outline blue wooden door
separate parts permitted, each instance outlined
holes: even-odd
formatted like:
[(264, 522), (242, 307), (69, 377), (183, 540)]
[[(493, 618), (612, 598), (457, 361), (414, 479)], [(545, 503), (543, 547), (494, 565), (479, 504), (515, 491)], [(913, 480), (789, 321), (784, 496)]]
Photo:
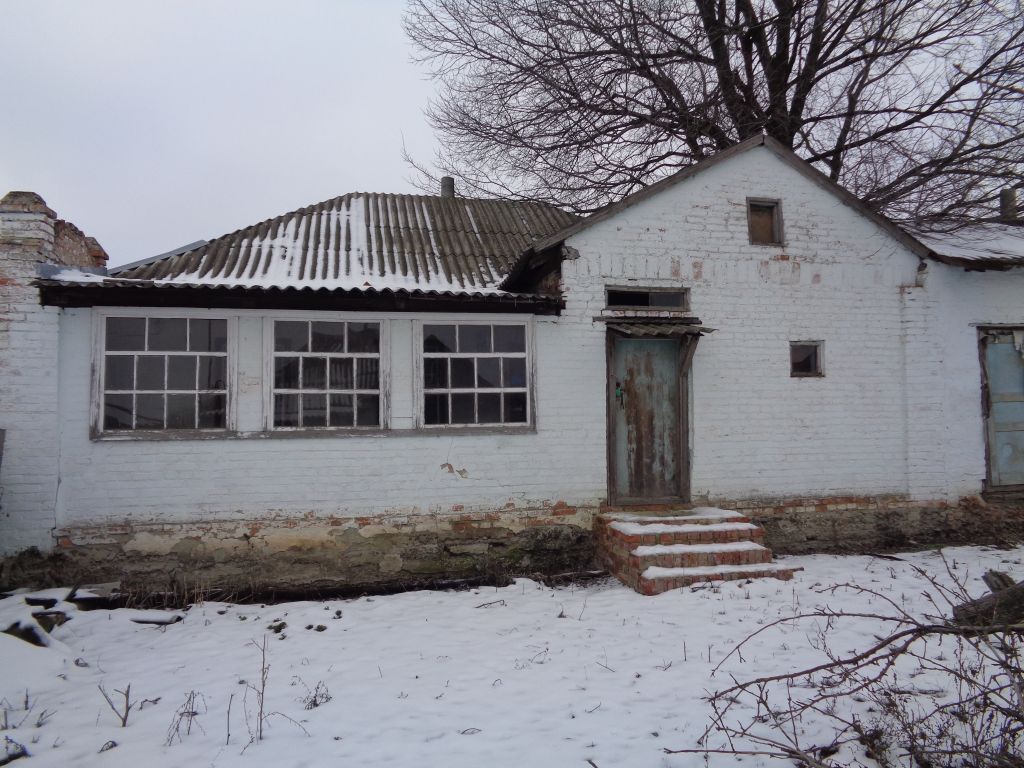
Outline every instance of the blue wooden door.
[(1020, 348), (1024, 343), (1024, 331), (989, 331), (983, 341), (987, 385), (989, 478), (990, 485), (994, 487), (1024, 485), (1024, 356)]
[(609, 445), (611, 497), (618, 502), (668, 501), (679, 500), (684, 496), (682, 403), (684, 394), (681, 381), (681, 345), (679, 339), (640, 339), (615, 337), (612, 342), (609, 389), (610, 426)]

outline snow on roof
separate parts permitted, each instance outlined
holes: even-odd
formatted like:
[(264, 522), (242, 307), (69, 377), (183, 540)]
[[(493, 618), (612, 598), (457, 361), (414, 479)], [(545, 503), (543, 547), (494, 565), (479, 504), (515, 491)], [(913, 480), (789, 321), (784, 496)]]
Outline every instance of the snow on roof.
[(939, 256), (962, 262), (972, 262), (1009, 266), (1024, 265), (1024, 226), (1010, 224), (990, 223), (979, 223), (948, 232), (910, 230), (911, 234)]
[[(531, 243), (574, 222), (575, 216), (543, 203), (390, 194), (352, 193), (270, 219), (207, 242), (150, 259), (110, 269), (108, 282), (123, 285), (128, 281), (144, 281), (154, 285), (254, 288), (301, 288), (490, 295), (504, 294), (496, 287), (518, 257)], [(64, 282), (75, 282), (75, 276), (63, 273)], [(83, 276), (82, 282), (96, 282)]]

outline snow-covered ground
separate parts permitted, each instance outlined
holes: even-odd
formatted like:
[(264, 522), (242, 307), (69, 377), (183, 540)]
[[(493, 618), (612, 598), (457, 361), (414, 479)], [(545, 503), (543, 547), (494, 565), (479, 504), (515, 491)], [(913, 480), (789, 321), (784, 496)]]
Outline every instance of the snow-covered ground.
[[(72, 619), (53, 631), (50, 647), (40, 648), (0, 633), (0, 704), (8, 710), (1, 734), (25, 745), (33, 757), (16, 765), (53, 766), (424, 766), (596, 766), (603, 768), (705, 765), (703, 756), (665, 754), (664, 750), (694, 747), (708, 720), (707, 692), (728, 686), (732, 675), (741, 680), (806, 667), (821, 659), (811, 624), (766, 630), (711, 675), (736, 642), (777, 618), (831, 604), (852, 611), (884, 610), (881, 600), (843, 591), (832, 597), (821, 590), (837, 583), (858, 583), (878, 591), (912, 612), (935, 612), (922, 594), (928, 585), (910, 566), (918, 565), (946, 582), (950, 578), (938, 553), (903, 554), (900, 561), (869, 557), (807, 556), (782, 560), (804, 569), (790, 582), (766, 580), (643, 597), (610, 580), (556, 590), (524, 579), (508, 587), (456, 592), (423, 591), (383, 597), (267, 605), (199, 604), (179, 613), (184, 620), (163, 628), (131, 622), (155, 613), (127, 610), (70, 611)], [(986, 591), (979, 576), (990, 567), (1024, 579), (1024, 549), (952, 548), (942, 552), (955, 573), (978, 596)], [(832, 648), (842, 652), (872, 644), (875, 621), (846, 622), (830, 636)], [(257, 644), (267, 641), (266, 723), (263, 742), (249, 744), (261, 667)], [(128, 684), (137, 706), (122, 729), (97, 686), (102, 685), (117, 703)], [(0, 628), (28, 615), (21, 594), (0, 601)], [(190, 734), (184, 720), (175, 733), (176, 714), (190, 692), (197, 694)], [(332, 699), (315, 708), (305, 710), (303, 700), (322, 682)], [(737, 758), (717, 757), (711, 765), (734, 765)], [(267, 628), (278, 621), (287, 624), (279, 633)], [(764, 758), (745, 758), (744, 765), (759, 765)], [(100, 753), (109, 740), (118, 745)]]

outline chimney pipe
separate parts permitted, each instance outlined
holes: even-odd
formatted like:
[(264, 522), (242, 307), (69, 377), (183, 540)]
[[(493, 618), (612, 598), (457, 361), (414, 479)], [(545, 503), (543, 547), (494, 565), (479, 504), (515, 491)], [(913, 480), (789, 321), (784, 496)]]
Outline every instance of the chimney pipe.
[(455, 198), (455, 181), (453, 177), (449, 176), (442, 176), (440, 180), (441, 184), (441, 198)]
[(1005, 223), (1009, 223), (1013, 224), (1022, 223), (1018, 218), (1018, 212), (1015, 189), (1007, 187), (1000, 191), (1000, 219)]

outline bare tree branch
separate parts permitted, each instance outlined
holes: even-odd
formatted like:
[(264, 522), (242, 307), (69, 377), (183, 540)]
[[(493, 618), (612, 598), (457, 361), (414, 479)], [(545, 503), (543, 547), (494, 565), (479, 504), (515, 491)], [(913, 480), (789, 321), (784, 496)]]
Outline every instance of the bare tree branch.
[(953, 224), (990, 218), (1001, 186), (1024, 186), (1024, 0), (613, 0), (411, 0), (404, 23), (419, 60), (437, 81), (440, 93), (427, 114), (441, 145), (433, 162), (409, 158), (423, 184), (442, 174), (456, 175), (469, 194), (541, 199), (585, 214), (748, 137), (765, 132), (802, 155), (873, 208), (900, 221)]

